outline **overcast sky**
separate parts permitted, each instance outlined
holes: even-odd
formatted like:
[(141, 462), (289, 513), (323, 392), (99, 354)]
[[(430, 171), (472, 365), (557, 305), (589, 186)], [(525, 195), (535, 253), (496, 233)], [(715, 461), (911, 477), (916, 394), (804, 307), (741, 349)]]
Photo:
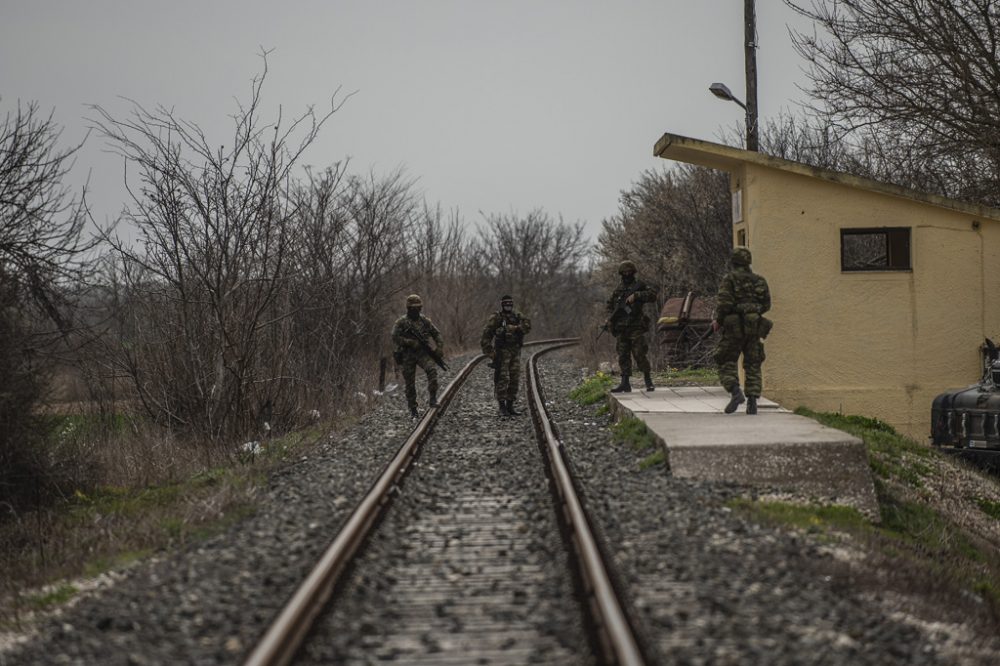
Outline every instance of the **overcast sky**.
[[(123, 96), (151, 107), (161, 103), (204, 128), (212, 143), (226, 144), (236, 98), (247, 99), (250, 79), (261, 70), (260, 48), (272, 49), (264, 95), (265, 118), (275, 118), (279, 103), (287, 115), (328, 104), (333, 91), (356, 92), (329, 122), (303, 162), (321, 167), (349, 157), (353, 171), (387, 172), (403, 166), (428, 201), (459, 211), (473, 224), (485, 213), (527, 212), (537, 207), (587, 225), (588, 236), (596, 237), (601, 220), (616, 213), (619, 195), (645, 170), (665, 164), (651, 155), (654, 143), (666, 131), (714, 141), (743, 117), (742, 108), (715, 98), (706, 90), (713, 81), (725, 82), (743, 99), (743, 0), (652, 0), (611, 2), (583, 0), (350, 0), (272, 1), (0, 0), (0, 110), (7, 112), (21, 101), (36, 100), (64, 126), (64, 143), (83, 139), (94, 103), (123, 118), (130, 108)], [(798, 106), (805, 77), (788, 35), (788, 27), (810, 28), (779, 0), (758, 0), (758, 86), (762, 120)], [(122, 160), (107, 153), (102, 137), (92, 134), (77, 159), (74, 177), (81, 183), (90, 172), (92, 210), (98, 222), (115, 218), (125, 201)]]

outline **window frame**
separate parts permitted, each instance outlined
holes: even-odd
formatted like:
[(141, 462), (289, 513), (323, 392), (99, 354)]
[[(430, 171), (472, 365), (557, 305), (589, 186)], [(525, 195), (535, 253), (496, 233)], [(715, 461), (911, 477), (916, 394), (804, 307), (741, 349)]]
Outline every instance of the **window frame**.
[[(895, 226), (893, 227), (845, 227), (840, 229), (840, 265), (842, 273), (913, 272), (912, 250), (913, 242), (912, 227)], [(858, 267), (847, 267), (845, 260), (845, 237), (880, 234), (885, 235), (886, 249), (885, 247), (886, 265), (872, 268)], [(901, 252), (901, 246), (905, 247), (905, 266), (901, 266), (893, 259), (898, 259)]]

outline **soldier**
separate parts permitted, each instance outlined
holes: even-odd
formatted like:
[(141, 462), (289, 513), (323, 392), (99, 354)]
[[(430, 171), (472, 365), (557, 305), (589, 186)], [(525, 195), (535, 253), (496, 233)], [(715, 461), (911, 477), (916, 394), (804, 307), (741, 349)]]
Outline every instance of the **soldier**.
[(482, 353), (492, 359), (491, 365), (494, 369), (494, 381), (495, 397), (499, 403), (499, 416), (515, 416), (519, 415), (514, 406), (519, 384), (519, 371), (520, 353), (523, 343), (524, 335), (530, 332), (531, 321), (520, 312), (515, 310), (512, 297), (504, 294), (500, 301), (501, 309), (490, 315), (483, 329), (481, 340)]
[(421, 314), (422, 301), (419, 295), (413, 294), (406, 298), (407, 314), (396, 320), (392, 333), (392, 341), (394, 345), (394, 359), (401, 368), (405, 384), (405, 393), (411, 417), (417, 417), (415, 372), (418, 365), (426, 372), (430, 407), (436, 407), (438, 386), (437, 369), (429, 353), (429, 346), (425, 347), (427, 340), (434, 339), (436, 353), (444, 359), (444, 345), (439, 331), (429, 319)]
[[(731, 260), (732, 270), (724, 276), (719, 288), (713, 327), (714, 331), (722, 330), (722, 336), (715, 353), (715, 360), (718, 366), (721, 385), (732, 395), (724, 411), (728, 414), (734, 412), (741, 403), (747, 401), (746, 414), (757, 414), (757, 402), (762, 390), (761, 363), (766, 359), (762, 340), (770, 330), (772, 323), (762, 315), (770, 309), (771, 301), (767, 281), (763, 277), (752, 272), (750, 268), (752, 257), (750, 251), (744, 247), (738, 247), (733, 252)], [(745, 397), (739, 383), (737, 362), (742, 352), (745, 378)]]
[(607, 302), (607, 310), (608, 318), (604, 325), (616, 339), (616, 347), (621, 375), (621, 383), (610, 392), (631, 392), (630, 378), (633, 358), (638, 369), (643, 373), (646, 390), (651, 391), (655, 390), (651, 375), (651, 370), (648, 358), (648, 347), (647, 334), (651, 321), (643, 311), (643, 304), (655, 301), (657, 293), (656, 289), (636, 279), (636, 267), (634, 263), (626, 260), (620, 263), (618, 270), (622, 280)]

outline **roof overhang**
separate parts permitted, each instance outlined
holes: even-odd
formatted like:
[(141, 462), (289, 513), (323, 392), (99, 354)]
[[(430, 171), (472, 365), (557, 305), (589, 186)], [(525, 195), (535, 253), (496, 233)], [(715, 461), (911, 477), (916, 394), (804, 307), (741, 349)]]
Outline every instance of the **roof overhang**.
[(987, 218), (1000, 221), (1000, 209), (966, 202), (886, 183), (809, 165), (756, 152), (668, 133), (666, 133), (655, 143), (654, 156), (725, 171), (732, 173), (744, 165), (757, 165), (840, 184), (851, 187), (916, 201), (965, 213), (975, 217)]

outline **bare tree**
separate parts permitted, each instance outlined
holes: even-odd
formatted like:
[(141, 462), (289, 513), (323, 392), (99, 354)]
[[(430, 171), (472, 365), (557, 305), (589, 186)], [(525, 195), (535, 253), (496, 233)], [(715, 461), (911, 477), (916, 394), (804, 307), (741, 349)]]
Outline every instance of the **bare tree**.
[(413, 190), (413, 182), (399, 170), (381, 178), (371, 174), (364, 178), (351, 176), (342, 200), (343, 211), (351, 221), (347, 242), (348, 278), (358, 293), (358, 308), (353, 321), (359, 335), (383, 342), (388, 340), (388, 332), (375, 316), (387, 298), (403, 290), (405, 270), (409, 259), (409, 250), (406, 245), (411, 229), (419, 222), (420, 204)]
[(54, 465), (46, 445), (45, 434), (35, 409), (44, 393), (46, 376), (52, 356), (73, 327), (66, 287), (82, 281), (86, 273), (82, 259), (97, 241), (83, 237), (87, 216), (84, 191), (75, 196), (64, 182), (80, 144), (62, 149), (58, 144), (62, 130), (54, 123), (52, 115), (42, 116), (34, 101), (7, 113), (0, 128), (0, 502), (7, 508), (23, 506), (45, 496), (49, 486), (55, 482)]
[(323, 400), (340, 399), (345, 387), (362, 388), (378, 361), (387, 351), (393, 297), (404, 288), (410, 253), (407, 240), (418, 222), (419, 208), (411, 183), (400, 170), (382, 178), (370, 173), (367, 177), (347, 176), (343, 165), (337, 165), (316, 175), (309, 173), (309, 182), (296, 189), (295, 256), (291, 295), (295, 305), (295, 339), (296, 375), (310, 384)]
[(468, 234), (465, 222), (457, 210), (451, 211), (446, 218), (440, 206), (430, 207), (425, 205), (420, 224), (415, 227), (409, 243), (411, 250), (411, 262), (409, 282), (415, 291), (424, 295), (427, 300), (435, 322), (448, 344), (455, 350), (474, 348), (478, 345), (481, 324), (477, 317), (489, 307), (493, 300), (492, 287), (487, 282), (486, 275), (478, 259), (475, 239)]
[(86, 188), (76, 197), (64, 181), (73, 164), (73, 157), (82, 144), (60, 149), (61, 128), (54, 123), (52, 115), (42, 116), (36, 102), (25, 105), (19, 103), (15, 112), (8, 112), (0, 128), (0, 280), (16, 287), (25, 299), (24, 303), (35, 306), (64, 331), (70, 325), (59, 306), (62, 298), (59, 282), (79, 280), (83, 266), (79, 259), (96, 245), (97, 238), (86, 239), (83, 233), (88, 219), (86, 205)]
[(713, 293), (726, 268), (731, 240), (731, 220), (727, 174), (706, 168), (685, 166), (671, 170), (644, 172), (630, 190), (621, 193), (618, 215), (603, 222), (597, 250), (604, 267), (600, 277), (606, 282), (614, 280), (615, 266), (624, 258), (634, 261), (644, 279), (659, 286), (662, 299), (692, 291), (702, 294)]
[(792, 34), (797, 48), (809, 64), (814, 113), (836, 133), (838, 139), (848, 141), (871, 162), (871, 172), (881, 178), (991, 205), (1000, 205), (1000, 19), (1000, 3), (992, 0), (817, 0), (807, 4), (786, 0), (788, 6), (819, 24), (820, 32)]
[(162, 106), (150, 111), (134, 102), (131, 116), (120, 120), (98, 106), (96, 125), (138, 176), (125, 180), (131, 199), (121, 218), (138, 234), (138, 246), (108, 237), (118, 259), (117, 279), (123, 287), (121, 335), (114, 358), (118, 371), (128, 377), (146, 412), (159, 421), (219, 442), (252, 429), (259, 419), (280, 418), (294, 408), (287, 369), (292, 309), (288, 289), (292, 220), (296, 210), (292, 192), (292, 169), (327, 119), (339, 108), (335, 95), (329, 110), (320, 116), (310, 109), (287, 124), (281, 115), (267, 124), (261, 120), (262, 90), (267, 71), (266, 54), (263, 73), (252, 80), (249, 103), (239, 106), (227, 146), (211, 141), (196, 124), (181, 119)]
[(537, 209), (522, 217), (516, 214), (495, 214), (488, 216), (479, 231), (477, 250), (478, 261), (492, 284), (494, 308), (502, 292), (510, 292), (518, 301), (518, 307), (535, 320), (534, 329), (538, 334), (569, 335), (577, 332), (585, 313), (573, 305), (585, 289), (584, 262), (590, 249), (581, 223), (572, 224), (553, 218), (545, 211)]

